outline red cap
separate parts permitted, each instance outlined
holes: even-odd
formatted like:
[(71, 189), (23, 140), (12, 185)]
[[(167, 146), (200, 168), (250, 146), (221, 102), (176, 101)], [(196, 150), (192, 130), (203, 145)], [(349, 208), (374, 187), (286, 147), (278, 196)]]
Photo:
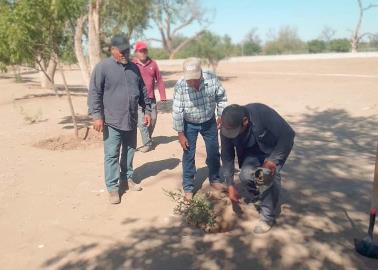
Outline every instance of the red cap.
[(148, 47), (146, 43), (142, 41), (138, 41), (137, 43), (136, 41), (135, 47), (135, 51), (138, 51), (143, 49), (147, 49)]

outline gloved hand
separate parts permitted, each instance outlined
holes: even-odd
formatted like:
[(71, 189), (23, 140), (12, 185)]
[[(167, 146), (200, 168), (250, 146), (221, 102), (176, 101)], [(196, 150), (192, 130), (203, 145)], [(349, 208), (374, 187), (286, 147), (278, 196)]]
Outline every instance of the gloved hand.
[(235, 203), (239, 203), (239, 195), (234, 185), (230, 185), (229, 187), (228, 185), (228, 196), (231, 201)]

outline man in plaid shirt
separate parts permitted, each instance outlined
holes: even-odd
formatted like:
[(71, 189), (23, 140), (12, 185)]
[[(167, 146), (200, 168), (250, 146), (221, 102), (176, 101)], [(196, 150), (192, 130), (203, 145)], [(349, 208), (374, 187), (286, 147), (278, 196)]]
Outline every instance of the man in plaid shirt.
[(183, 187), (186, 199), (190, 200), (193, 196), (194, 183), (193, 182), (196, 171), (195, 160), (196, 143), (198, 134), (201, 134), (205, 142), (207, 156), (206, 163), (209, 169), (209, 180), (213, 188), (218, 189), (224, 189), (223, 181), (220, 177), (219, 173), (220, 165), (220, 158), (218, 136), (218, 129), (220, 126), (220, 117), (227, 104), (227, 99), (225, 91), (218, 78), (213, 74), (209, 72), (202, 72), (200, 60), (196, 58), (189, 58), (183, 63), (184, 78), (178, 81), (175, 86), (173, 105), (173, 127), (178, 133), (179, 142), (184, 150), (182, 163), (183, 167)]

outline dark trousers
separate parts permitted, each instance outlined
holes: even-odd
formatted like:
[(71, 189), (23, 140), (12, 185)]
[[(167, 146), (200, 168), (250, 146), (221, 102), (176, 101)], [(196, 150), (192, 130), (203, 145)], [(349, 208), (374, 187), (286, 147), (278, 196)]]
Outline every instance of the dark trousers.
[(276, 216), (279, 211), (280, 206), (279, 203), (281, 187), (281, 180), (280, 171), (283, 165), (277, 165), (275, 176), (271, 187), (260, 194), (254, 180), (254, 173), (257, 168), (262, 166), (265, 159), (265, 155), (258, 155), (254, 156), (247, 156), (244, 160), (241, 167), (240, 176), (241, 183), (242, 183), (249, 193), (256, 196), (258, 193), (258, 197), (261, 202), (261, 219), (267, 222), (271, 222), (275, 220)]
[(198, 134), (201, 134), (204, 140), (207, 154), (206, 163), (209, 169), (209, 181), (212, 183), (218, 182), (222, 182), (219, 175), (220, 165), (220, 158), (218, 136), (218, 131), (215, 118), (214, 116), (212, 119), (204, 123), (199, 124), (195, 124), (186, 122), (184, 124), (184, 133), (187, 138), (189, 145), (188, 150), (184, 151), (182, 160), (183, 172), (183, 186), (184, 192), (193, 192), (194, 184), (194, 177), (196, 172), (195, 159), (196, 145)]

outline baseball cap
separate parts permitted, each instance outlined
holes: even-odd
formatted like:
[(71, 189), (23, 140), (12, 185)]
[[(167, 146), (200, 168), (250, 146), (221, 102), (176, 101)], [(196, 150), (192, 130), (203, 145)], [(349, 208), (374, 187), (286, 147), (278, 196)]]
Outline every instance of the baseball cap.
[(128, 38), (124, 35), (123, 35), (119, 34), (121, 35), (116, 35), (112, 37), (111, 42), (111, 46), (114, 47), (118, 48), (121, 51), (123, 51), (130, 48), (129, 42)]
[(135, 51), (138, 51), (144, 49), (148, 49), (148, 47), (146, 43), (142, 41), (138, 41), (137, 43), (136, 41), (135, 47)]
[(233, 104), (228, 106), (223, 110), (221, 118), (222, 122), (221, 134), (227, 138), (233, 139), (237, 137), (239, 135), (242, 128), (243, 117), (245, 116), (245, 111), (244, 107), (241, 106), (236, 104)]
[(184, 61), (183, 65), (184, 79), (187, 80), (195, 80), (200, 79), (202, 74), (201, 63), (199, 59), (197, 58), (189, 58)]

